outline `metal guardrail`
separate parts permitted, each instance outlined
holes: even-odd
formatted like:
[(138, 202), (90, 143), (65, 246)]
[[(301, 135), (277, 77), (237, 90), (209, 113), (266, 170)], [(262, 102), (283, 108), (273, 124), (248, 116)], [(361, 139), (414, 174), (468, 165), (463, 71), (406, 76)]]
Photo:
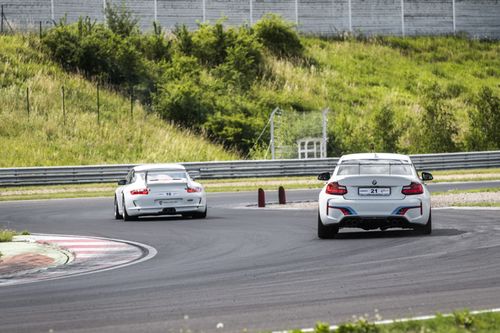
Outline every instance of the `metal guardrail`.
[[(333, 170), (339, 158), (325, 158), (327, 159), (289, 160), (259, 160), (216, 162), (196, 162), (182, 163), (188, 171), (198, 172), (201, 179), (213, 179), (286, 176), (301, 176), (316, 175), (322, 172)], [(72, 166), (56, 167), (0, 168), (0, 186), (43, 185), (96, 183), (105, 183), (114, 182), (125, 177), (128, 172), (134, 165), (120, 165)], [(476, 168), (500, 167), (500, 151), (488, 151), (484, 152), (454, 153), (438, 154), (410, 155), (412, 160), (418, 170), (444, 170)]]

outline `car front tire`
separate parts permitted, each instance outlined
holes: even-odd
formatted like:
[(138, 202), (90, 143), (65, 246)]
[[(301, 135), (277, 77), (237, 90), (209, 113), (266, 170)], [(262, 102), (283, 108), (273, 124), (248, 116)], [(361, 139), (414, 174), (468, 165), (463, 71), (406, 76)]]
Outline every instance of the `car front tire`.
[(322, 222), (319, 213), (318, 214), (318, 237), (321, 239), (332, 239), (337, 235), (339, 231), (339, 227), (337, 226), (325, 226)]

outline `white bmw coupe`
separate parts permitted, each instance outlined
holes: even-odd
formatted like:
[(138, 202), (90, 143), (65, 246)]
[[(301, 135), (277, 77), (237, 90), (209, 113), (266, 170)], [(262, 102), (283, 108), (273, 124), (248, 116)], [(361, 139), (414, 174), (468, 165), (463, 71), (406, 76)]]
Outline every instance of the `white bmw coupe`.
[(340, 158), (332, 176), (327, 172), (319, 175), (317, 179), (327, 181), (319, 196), (318, 231), (318, 237), (322, 239), (334, 238), (340, 228), (360, 228), (366, 230), (396, 228), (409, 228), (419, 230), (426, 234), (431, 234), (432, 230), (430, 193), (423, 181), (432, 180), (432, 174), (423, 171), (420, 178), (408, 155), (368, 153), (346, 155)]
[(131, 220), (136, 220), (139, 216), (164, 215), (181, 215), (185, 217), (205, 218), (207, 214), (207, 209), (206, 194), (202, 185), (192, 180), (184, 166), (177, 164), (152, 164), (133, 167), (125, 179), (118, 182), (119, 187), (115, 190), (114, 207), (114, 215), (116, 219)]

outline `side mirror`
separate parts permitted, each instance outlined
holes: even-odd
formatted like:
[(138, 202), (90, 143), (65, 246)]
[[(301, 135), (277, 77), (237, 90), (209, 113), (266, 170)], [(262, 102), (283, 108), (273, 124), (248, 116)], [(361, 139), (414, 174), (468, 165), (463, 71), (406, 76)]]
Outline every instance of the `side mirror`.
[(427, 172), (422, 172), (421, 177), (422, 180), (425, 181), (429, 181), (433, 180), (433, 177), (431, 173)]
[(331, 174), (329, 172), (326, 172), (319, 174), (317, 179), (323, 181), (327, 181), (331, 178)]
[(118, 182), (118, 186), (119, 185), (121, 186), (126, 185), (126, 181), (124, 178), (123, 180), (119, 180)]

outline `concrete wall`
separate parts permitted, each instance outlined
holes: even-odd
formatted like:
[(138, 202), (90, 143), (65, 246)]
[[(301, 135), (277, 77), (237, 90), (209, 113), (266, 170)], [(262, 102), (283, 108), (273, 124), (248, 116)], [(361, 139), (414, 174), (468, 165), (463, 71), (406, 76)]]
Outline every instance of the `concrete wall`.
[[(500, 0), (155, 0), (126, 0), (126, 5), (135, 13), (143, 29), (151, 29), (155, 13), (155, 2), (158, 22), (166, 28), (171, 28), (178, 24), (186, 24), (190, 27), (195, 27), (198, 22), (208, 21), (213, 22), (222, 17), (226, 17), (226, 23), (230, 25), (248, 24), (255, 22), (267, 13), (277, 13), (289, 21), (297, 22), (300, 30), (307, 33), (324, 34), (332, 34), (350, 31), (371, 35), (412, 35), (451, 34), (455, 32), (465, 32), (474, 37), (500, 38)], [(87, 16), (99, 21), (103, 20), (103, 0), (0, 0), (0, 4), (4, 4), (5, 15), (9, 23), (17, 30), (35, 29), (41, 20), (43, 25), (50, 25), (52, 14), (57, 21), (66, 14), (69, 22), (77, 20), (79, 16)], [(122, 1), (114, 0), (114, 4)]]

